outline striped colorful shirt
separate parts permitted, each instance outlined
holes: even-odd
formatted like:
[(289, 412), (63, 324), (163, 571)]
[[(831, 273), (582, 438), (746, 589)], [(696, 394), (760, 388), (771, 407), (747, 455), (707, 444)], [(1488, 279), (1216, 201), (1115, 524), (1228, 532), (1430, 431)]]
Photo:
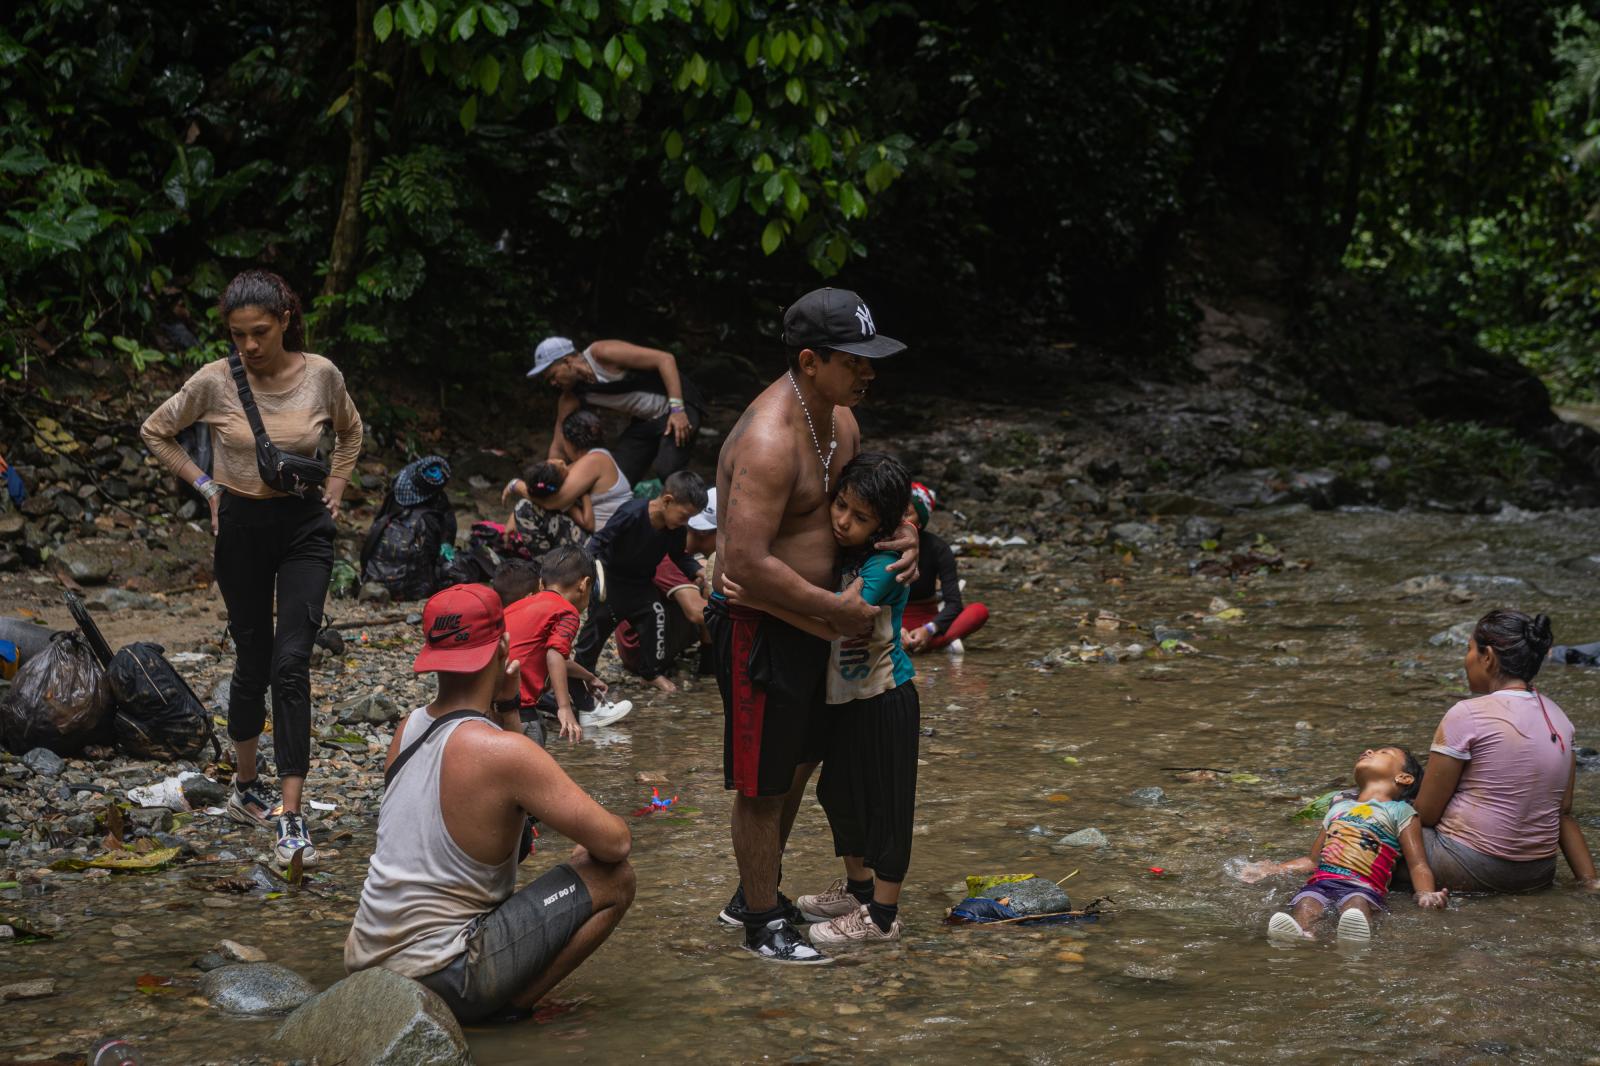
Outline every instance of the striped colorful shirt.
[(1403, 801), (1369, 801), (1342, 799), (1332, 804), (1324, 821), (1325, 838), (1317, 869), (1309, 881), (1341, 880), (1361, 883), (1381, 895), (1386, 894), (1395, 867), (1401, 856), (1399, 834), (1417, 814), (1410, 804)]

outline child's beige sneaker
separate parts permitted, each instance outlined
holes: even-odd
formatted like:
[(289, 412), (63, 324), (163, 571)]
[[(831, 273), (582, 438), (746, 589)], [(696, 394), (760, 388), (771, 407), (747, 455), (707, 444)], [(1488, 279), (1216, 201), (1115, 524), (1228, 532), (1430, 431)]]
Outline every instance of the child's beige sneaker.
[(901, 924), (897, 917), (887, 931), (880, 929), (870, 916), (867, 905), (859, 905), (855, 911), (809, 927), (809, 936), (812, 943), (821, 946), (831, 945), (836, 946), (877, 943), (898, 940), (901, 935)]
[(840, 878), (822, 893), (800, 896), (794, 901), (807, 923), (822, 923), (837, 917), (848, 915), (864, 905), (847, 890), (845, 879)]

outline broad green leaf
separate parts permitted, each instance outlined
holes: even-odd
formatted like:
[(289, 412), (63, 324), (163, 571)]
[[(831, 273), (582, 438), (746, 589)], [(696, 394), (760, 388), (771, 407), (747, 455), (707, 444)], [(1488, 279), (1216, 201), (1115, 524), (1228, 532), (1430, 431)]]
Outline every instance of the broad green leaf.
[(525, 81), (531, 83), (537, 79), (544, 64), (544, 56), (543, 45), (536, 44), (524, 52), (522, 59), (522, 73)]
[(461, 11), (452, 25), (450, 35), (453, 40), (467, 40), (471, 38), (476, 28), (478, 17), (477, 7), (469, 6), (461, 10)]
[(0, 155), (0, 173), (8, 173), (30, 175), (45, 169), (49, 164), (48, 159), (38, 152), (20, 145), (13, 145)]
[[(767, 43), (767, 53), (769, 61), (776, 66), (782, 62), (787, 50), (787, 40), (781, 32), (772, 36)], [(765, 235), (762, 242), (765, 246)]]
[(748, 67), (755, 67), (759, 61), (761, 50), (761, 38), (759, 33), (751, 36), (747, 42), (745, 50), (745, 60)]
[(792, 60), (796, 60), (800, 59), (802, 52), (802, 43), (798, 35), (793, 30), (789, 30), (784, 33), (787, 54)]
[(836, 234), (829, 242), (826, 249), (827, 257), (837, 266), (842, 267), (848, 255), (848, 244), (841, 235)]
[(599, 122), (603, 113), (603, 101), (599, 92), (586, 82), (577, 81), (577, 104), (582, 113), (592, 121)]
[(867, 209), (865, 199), (853, 183), (845, 182), (840, 184), (838, 191), (837, 200), (844, 216), (849, 219), (864, 217)]
[(510, 27), (505, 15), (491, 4), (482, 4), (479, 9), (480, 18), (485, 30), (498, 37), (504, 37)]
[(821, 58), (824, 50), (824, 41), (820, 36), (813, 32), (808, 38), (806, 44), (807, 54), (810, 60), (815, 61)]
[(475, 93), (466, 102), (459, 111), (458, 117), (463, 129), (469, 132), (473, 129), (477, 121), (478, 103), (478, 98)]
[(668, 159), (677, 160), (682, 154), (684, 146), (681, 134), (676, 130), (672, 130), (667, 135), (664, 146)]
[(625, 81), (634, 73), (635, 65), (631, 56), (624, 54), (620, 58), (617, 64), (615, 72), (618, 79)]
[(774, 167), (774, 162), (770, 154), (762, 151), (752, 163), (752, 170), (757, 173), (769, 173), (773, 171)]
[(719, 217), (726, 217), (734, 211), (738, 203), (744, 184), (743, 179), (739, 176), (735, 175), (718, 188), (714, 194), (711, 203)]
[(393, 13), (389, 4), (383, 4), (375, 14), (373, 22), (373, 32), (380, 43), (386, 41), (393, 31), (394, 25)]
[(702, 171), (695, 165), (691, 164), (686, 170), (684, 178), (684, 189), (690, 196), (698, 196), (708, 183)]
[(865, 175), (865, 180), (869, 193), (878, 194), (888, 187), (898, 175), (897, 169), (886, 160), (880, 160), (868, 169)]
[(437, 51), (433, 41), (424, 41), (421, 45), (419, 51), (420, 57), (425, 70), (430, 76), (434, 74)]
[(331, 118), (335, 116), (347, 106), (350, 100), (352, 90), (348, 89), (334, 100), (325, 112), (325, 117)]
[(705, 86), (709, 70), (707, 62), (697, 51), (690, 60), (690, 79), (698, 86)]
[(422, 36), (424, 31), (415, 4), (412, 0), (401, 0), (396, 10), (395, 19), (401, 29), (408, 37), (415, 38)]
[(775, 219), (768, 223), (763, 232), (760, 241), (763, 253), (770, 256), (782, 243), (784, 236), (784, 232), (782, 224), (779, 220)]
[(827, 169), (832, 161), (832, 148), (827, 138), (820, 130), (813, 128), (808, 135), (808, 140), (811, 151), (811, 163), (813, 170), (820, 171)]
[(785, 173), (783, 177), (783, 193), (785, 206), (792, 216), (798, 217), (802, 213), (803, 197), (799, 184), (792, 174)]
[(128, 872), (142, 872), (154, 870), (176, 859), (179, 848), (156, 848), (142, 854), (131, 851), (110, 852), (89, 860), (75, 858), (59, 860), (51, 865), (51, 869), (64, 870), (101, 869)]
[(743, 89), (738, 89), (735, 94), (732, 111), (732, 116), (737, 123), (743, 124), (749, 121), (753, 113), (753, 101), (747, 92)]
[(777, 201), (783, 194), (785, 184), (784, 180), (785, 176), (783, 173), (773, 173), (766, 181), (762, 189), (763, 198), (770, 203)]
[(547, 78), (557, 82), (561, 80), (564, 67), (564, 60), (560, 52), (546, 44), (545, 51), (544, 73)]
[(615, 70), (618, 62), (622, 55), (622, 45), (618, 37), (614, 35), (607, 40), (603, 50), (603, 58), (606, 65), (609, 69)]
[(497, 58), (492, 55), (483, 55), (473, 68), (473, 79), (482, 89), (487, 96), (495, 93), (499, 86), (501, 75), (501, 66)]
[(785, 95), (792, 104), (799, 104), (804, 96), (804, 86), (799, 78), (791, 78), (786, 82), (784, 91)]
[(587, 40), (581, 37), (574, 37), (572, 43), (573, 58), (586, 70), (591, 68), (593, 64), (593, 49)]
[(438, 12), (431, 0), (415, 0), (419, 20), (423, 35), (432, 35), (438, 27)]
[(637, 65), (642, 66), (646, 63), (647, 55), (646, 49), (634, 34), (625, 32), (622, 36), (622, 43), (626, 51), (632, 58)]
[(709, 203), (702, 203), (699, 222), (701, 231), (704, 236), (710, 237), (715, 230), (716, 222), (716, 215)]

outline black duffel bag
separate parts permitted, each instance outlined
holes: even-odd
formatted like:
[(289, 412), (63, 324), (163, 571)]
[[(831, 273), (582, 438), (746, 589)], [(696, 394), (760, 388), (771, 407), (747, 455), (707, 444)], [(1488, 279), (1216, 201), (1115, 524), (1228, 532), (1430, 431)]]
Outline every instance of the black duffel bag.
[(222, 754), (211, 716), (185, 680), (165, 658), (162, 646), (148, 642), (135, 642), (118, 650), (107, 669), (106, 678), (115, 706), (113, 727), (119, 749), (134, 757), (167, 761), (192, 760), (199, 755), (209, 740), (216, 758)]

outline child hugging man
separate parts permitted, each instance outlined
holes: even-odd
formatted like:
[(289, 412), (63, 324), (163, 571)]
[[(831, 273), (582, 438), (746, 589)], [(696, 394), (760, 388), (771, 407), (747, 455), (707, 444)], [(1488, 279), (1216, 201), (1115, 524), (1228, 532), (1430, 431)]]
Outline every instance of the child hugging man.
[(667, 672), (665, 606), (655, 590), (655, 574), (665, 556), (691, 579), (702, 569), (687, 549), (687, 523), (706, 506), (709, 494), (701, 476), (682, 470), (667, 477), (661, 495), (653, 500), (636, 499), (621, 506), (606, 525), (587, 544), (594, 559), (604, 567), (606, 594), (587, 619), (577, 641), (574, 660), (591, 673), (605, 644), (621, 620), (627, 620), (642, 637), (640, 674), (664, 692), (677, 691)]
[[(561, 737), (581, 740), (584, 728), (599, 725), (595, 709), (576, 714), (571, 689), (573, 681), (583, 682), (603, 696), (607, 686), (588, 670), (570, 661), (582, 614), (588, 608), (595, 580), (595, 564), (583, 548), (566, 544), (543, 555), (537, 565), (537, 594), (517, 585), (527, 580), (534, 567), (509, 563), (496, 575), (495, 588), (502, 598), (513, 597), (504, 610), (505, 627), (510, 640), (511, 658), (521, 663), (518, 698), (497, 706), (504, 728), (521, 732), (524, 719), (538, 725), (536, 739), (543, 743), (543, 728), (538, 708), (542, 696), (553, 697)], [(624, 702), (603, 709), (610, 722), (625, 715), (632, 705)]]
[(832, 641), (826, 686), (830, 720), (817, 796), (826, 813), (847, 875), (821, 894), (800, 896), (795, 903), (810, 926), (809, 939), (816, 945), (855, 945), (899, 939), (898, 899), (909, 865), (915, 805), (921, 713), (911, 660), (901, 645), (903, 613), (909, 591), (887, 568), (899, 555), (871, 547), (892, 534), (910, 505), (911, 481), (904, 465), (886, 454), (861, 453), (843, 468), (831, 507), (832, 532), (840, 551), (841, 589), (860, 579), (862, 599), (881, 608), (869, 636), (843, 638), (818, 620), (743, 598), (740, 588), (724, 579), (730, 602), (751, 606)]

